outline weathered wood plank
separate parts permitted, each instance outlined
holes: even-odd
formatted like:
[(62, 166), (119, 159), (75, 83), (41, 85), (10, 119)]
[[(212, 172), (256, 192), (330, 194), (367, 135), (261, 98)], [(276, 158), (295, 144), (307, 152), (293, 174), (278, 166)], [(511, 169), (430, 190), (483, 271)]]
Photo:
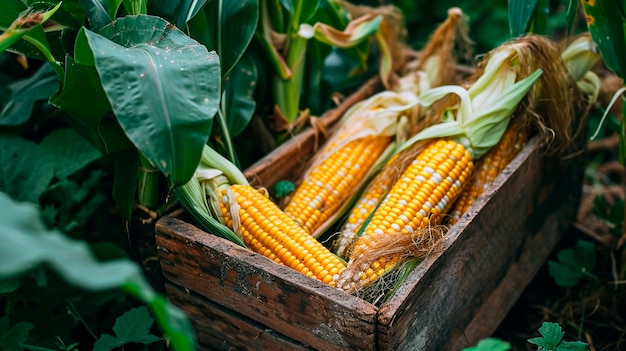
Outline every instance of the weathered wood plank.
[(211, 235), (184, 221), (166, 215), (158, 221), (156, 227), (156, 239), (164, 275), (167, 280), (245, 316), (294, 339), (321, 350), (373, 350), (375, 346), (377, 309), (373, 305), (310, 278), (304, 276), (288, 267), (279, 265), (263, 256), (237, 246), (227, 240)]
[(534, 139), (521, 153), (470, 210), (448, 234), (444, 251), (423, 261), (391, 300), (379, 309), (379, 349), (386, 350), (458, 349), (473, 343), (493, 332), (523, 289), (531, 280), (574, 216), (577, 202), (576, 190), (567, 193), (564, 189), (576, 182), (576, 176), (569, 174), (570, 180), (556, 184), (556, 175), (546, 171), (544, 158)]
[(170, 301), (184, 310), (189, 317), (196, 333), (196, 338), (199, 350), (264, 350), (287, 351), (300, 351), (313, 350), (310, 347), (279, 334), (272, 330), (242, 315), (222, 307), (209, 300), (191, 292), (184, 291), (181, 287), (167, 282), (165, 290)]

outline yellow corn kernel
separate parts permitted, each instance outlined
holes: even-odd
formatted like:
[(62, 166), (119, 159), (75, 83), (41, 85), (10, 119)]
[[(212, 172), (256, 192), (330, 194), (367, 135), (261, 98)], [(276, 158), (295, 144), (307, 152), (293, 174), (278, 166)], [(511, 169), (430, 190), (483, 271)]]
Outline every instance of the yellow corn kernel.
[[(345, 264), (318, 241), (310, 235), (291, 218), (279, 209), (277, 205), (259, 191), (248, 185), (235, 184), (230, 186), (229, 190), (222, 193), (221, 206), (226, 225), (242, 235), (244, 241), (249, 248), (279, 263), (285, 264), (305, 275), (315, 278), (332, 286), (336, 285), (336, 277), (345, 268)], [(237, 213), (240, 225), (235, 228), (233, 224), (230, 201), (235, 201), (239, 206)]]
[(310, 233), (312, 233), (332, 215), (338, 210), (363, 180), (377, 160), (383, 153), (392, 140), (387, 136), (373, 136), (356, 139), (339, 148), (310, 172), (306, 178), (300, 183), (285, 208), (285, 212)]
[(447, 218), (448, 224), (453, 224), (457, 223), (461, 216), (467, 212), (471, 206), (476, 200), (520, 151), (529, 138), (529, 133), (527, 129), (517, 125), (511, 125), (505, 132), (499, 142), (478, 161), (476, 168), (467, 185), (461, 193), (451, 209), (449, 218)]
[[(419, 154), (414, 162), (406, 169), (395, 183), (387, 196), (375, 211), (370, 222), (354, 245), (349, 264), (349, 268), (353, 261), (368, 253), (376, 251), (378, 247), (371, 247), (369, 243), (372, 236), (400, 233), (414, 237), (430, 226), (440, 224), (454, 201), (459, 195), (464, 184), (473, 170), (472, 154), (461, 144), (453, 140), (442, 139), (431, 142), (424, 151)], [(367, 286), (394, 267), (401, 257), (397, 256), (383, 256), (363, 267), (340, 276), (337, 286), (349, 292)], [(403, 227), (397, 223), (405, 223), (405, 219), (410, 220)]]

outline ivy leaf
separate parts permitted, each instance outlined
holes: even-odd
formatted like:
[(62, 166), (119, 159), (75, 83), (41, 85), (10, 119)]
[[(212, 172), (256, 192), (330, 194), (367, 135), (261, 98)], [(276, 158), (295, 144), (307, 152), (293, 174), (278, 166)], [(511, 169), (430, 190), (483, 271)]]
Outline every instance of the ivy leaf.
[(461, 351), (507, 351), (511, 349), (511, 345), (508, 343), (496, 338), (487, 338), (480, 340), (476, 346), (462, 349)]
[(573, 342), (562, 341), (565, 334), (562, 330), (561, 326), (557, 323), (547, 322), (543, 322), (539, 330), (542, 337), (537, 337), (528, 339), (528, 342), (538, 346), (537, 351), (583, 351), (588, 350), (588, 344), (579, 341)]
[(132, 309), (117, 318), (113, 330), (116, 336), (104, 334), (94, 343), (94, 351), (108, 351), (129, 343), (139, 343), (148, 345), (160, 339), (158, 337), (150, 334), (150, 329), (154, 321), (150, 316), (146, 306), (141, 306)]
[(30, 330), (34, 327), (31, 323), (25, 322), (19, 322), (15, 324), (9, 329), (9, 320), (7, 316), (0, 318), (0, 349), (7, 351), (20, 351), (24, 349), (20, 346), (27, 340)]
[(573, 287), (580, 281), (583, 276), (588, 275), (594, 270), (596, 262), (595, 247), (593, 243), (585, 240), (579, 240), (577, 244), (574, 248), (569, 248), (561, 250), (557, 254), (558, 261), (551, 260), (547, 263), (550, 274), (554, 279), (557, 285), (563, 287)]

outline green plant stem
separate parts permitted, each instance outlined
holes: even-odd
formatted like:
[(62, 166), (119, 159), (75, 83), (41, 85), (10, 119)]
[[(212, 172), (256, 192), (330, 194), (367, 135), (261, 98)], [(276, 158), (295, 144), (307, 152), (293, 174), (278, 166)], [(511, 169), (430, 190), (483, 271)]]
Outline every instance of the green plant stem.
[[(219, 124), (223, 139), (223, 146), (227, 155), (227, 158), (234, 164), (240, 167), (234, 148), (230, 135), (226, 121), (225, 114), (222, 109), (219, 109), (217, 114), (215, 117)], [(221, 100), (224, 101), (224, 99)]]
[(131, 10), (130, 11), (132, 15), (148, 14), (147, 13), (147, 0), (131, 0), (130, 3)]
[(97, 340), (98, 336), (92, 331), (84, 320), (80, 315), (73, 304), (72, 303), (68, 301), (67, 303), (70, 314), (77, 320), (79, 321), (95, 340)]
[(582, 340), (583, 328), (585, 316), (585, 309), (583, 304), (582, 308), (581, 319), (577, 332), (578, 334), (577, 336), (578, 340)]
[(582, 270), (581, 275), (586, 278), (587, 278), (592, 281), (597, 283), (601, 282), (601, 279), (597, 276), (591, 273), (586, 271), (587, 270)]
[(261, 1), (260, 14), (260, 24), (255, 35), (259, 43), (267, 54), (269, 59), (269, 62), (281, 79), (288, 79), (291, 75), (291, 71), (274, 45), (272, 41), (272, 33), (274, 30), (271, 23), (273, 19), (272, 15), (270, 15), (266, 1)]
[(309, 37), (297, 33), (292, 36), (289, 45), (286, 60), (287, 65), (291, 70), (292, 74), (289, 79), (284, 79), (276, 78), (274, 87), (275, 99), (284, 117), (290, 123), (294, 123), (298, 116), (304, 70), (306, 51), (306, 47)]
[(63, 69), (61, 65), (53, 56), (50, 50), (39, 42), (40, 41), (32, 40), (29, 36), (24, 36), (24, 40), (32, 44), (43, 54), (46, 59), (52, 66), (59, 79), (60, 83), (63, 84), (65, 74)]
[(141, 166), (139, 171), (138, 198), (139, 205), (150, 209), (156, 209), (159, 205), (158, 196), (158, 191), (159, 177), (160, 175), (157, 168), (151, 164), (149, 160), (145, 156), (140, 153), (139, 157)]
[[(619, 138), (619, 144), (618, 157), (622, 165), (626, 167), (626, 103), (626, 99), (622, 93), (621, 97), (622, 101), (622, 113), (621, 126)], [(618, 274), (619, 278), (623, 278), (626, 274), (626, 249), (622, 248), (622, 252), (620, 266)], [(622, 219), (622, 237), (626, 236), (626, 225), (624, 225), (624, 221), (626, 218), (626, 205)], [(626, 89), (625, 85), (622, 89)]]

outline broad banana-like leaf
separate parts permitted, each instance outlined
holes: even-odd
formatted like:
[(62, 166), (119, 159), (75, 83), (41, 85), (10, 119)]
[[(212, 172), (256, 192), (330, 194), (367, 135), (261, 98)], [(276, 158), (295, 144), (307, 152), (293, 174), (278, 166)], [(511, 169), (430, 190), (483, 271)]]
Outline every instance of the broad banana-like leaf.
[(72, 57), (68, 55), (65, 62), (65, 78), (61, 89), (50, 98), (50, 102), (70, 117), (66, 118), (64, 114), (60, 114), (59, 117), (90, 141), (91, 144), (104, 153), (111, 154), (132, 146), (116, 119), (111, 116), (111, 106), (103, 89), (95, 66), (78, 64)]
[(102, 28), (99, 34), (85, 29), (79, 31), (75, 50), (76, 62), (85, 65), (95, 65), (105, 92), (115, 115), (127, 136), (143, 156), (169, 178), (171, 185), (184, 184), (191, 178), (199, 162), (203, 147), (208, 139), (213, 118), (218, 109), (220, 96), (220, 68), (218, 56), (163, 19), (153, 16), (141, 15), (123, 17)]

